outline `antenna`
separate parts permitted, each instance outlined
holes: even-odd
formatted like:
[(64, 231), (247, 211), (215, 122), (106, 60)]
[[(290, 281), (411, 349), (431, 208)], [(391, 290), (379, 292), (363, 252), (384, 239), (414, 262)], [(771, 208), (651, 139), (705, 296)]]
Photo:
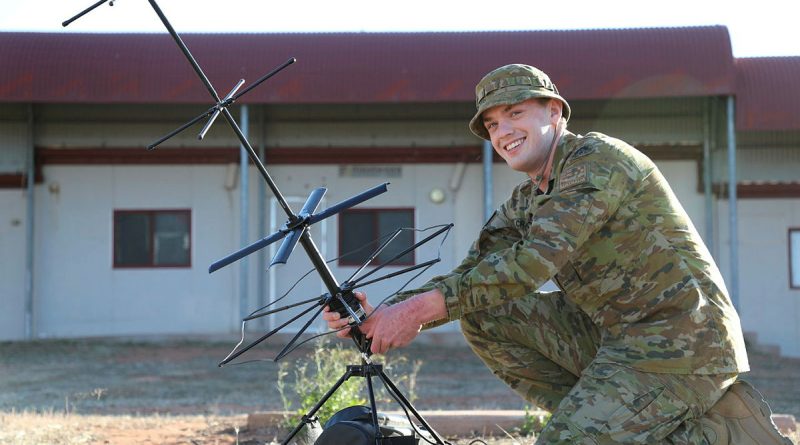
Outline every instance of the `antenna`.
[[(367, 378), (370, 404), (377, 443), (382, 443), (371, 378), (378, 377), (389, 392), (404, 409), (408, 408), (430, 433), (439, 445), (444, 443), (384, 373), (381, 365), (372, 363), (370, 359), (370, 342), (358, 328), (367, 317), (353, 293), (354, 286), (372, 283), (431, 265), (439, 259), (410, 267), (367, 282), (362, 281), (390, 262), (440, 235), (449, 231), (453, 224), (444, 226), (432, 235), (400, 253), (393, 259), (359, 278), (355, 278), (365, 267), (361, 268), (341, 285), (334, 276), (310, 236), (309, 227), (314, 224), (388, 191), (388, 183), (381, 184), (319, 212), (314, 213), (328, 189), (318, 188), (310, 193), (299, 213), (294, 213), (233, 117), (228, 108), (245, 94), (297, 61), (293, 56), (242, 90), (245, 80), (241, 79), (231, 89), (228, 94), (221, 98), (186, 45), (177, 33), (155, 0), (147, 0), (213, 99), (213, 103), (207, 110), (148, 146), (147, 150), (152, 150), (162, 143), (205, 119), (206, 123), (198, 134), (198, 139), (202, 140), (220, 115), (227, 121), (287, 216), (287, 221), (281, 229), (213, 263), (209, 268), (210, 274), (279, 240), (283, 240), (270, 265), (285, 264), (298, 243), (303, 247), (329, 293), (317, 298), (271, 311), (271, 313), (308, 303), (309, 307), (285, 323), (269, 332), (243, 349), (229, 355), (218, 366), (225, 365), (292, 322), (309, 313), (314, 311), (298, 334), (284, 347), (275, 360), (279, 360), (294, 349), (293, 345), (316, 317), (328, 306), (350, 320), (351, 335), (362, 356), (362, 364), (348, 366), (348, 370), (308, 414), (303, 419), (282, 443), (287, 444), (313, 416), (344, 381), (355, 376)], [(61, 24), (65, 27), (105, 3), (113, 4), (114, 0), (100, 0)], [(388, 242), (382, 245), (378, 250), (384, 249)]]

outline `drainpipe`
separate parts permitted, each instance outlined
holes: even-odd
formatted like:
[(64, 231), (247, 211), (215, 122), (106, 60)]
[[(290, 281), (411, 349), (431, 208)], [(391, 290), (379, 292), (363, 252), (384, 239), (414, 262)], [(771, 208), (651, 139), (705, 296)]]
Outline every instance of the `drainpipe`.
[(706, 98), (704, 105), (704, 131), (703, 154), (703, 179), (705, 207), (705, 241), (709, 252), (714, 252), (714, 237), (712, 183), (712, 168), (711, 145), (711, 98)]
[(30, 340), (34, 338), (34, 318), (33, 314), (34, 304), (34, 221), (35, 214), (34, 207), (35, 152), (34, 149), (34, 132), (33, 105), (29, 104), (27, 108), (27, 159), (26, 190), (27, 194), (26, 211), (26, 263), (25, 267), (26, 271), (25, 278), (25, 339)]
[(482, 156), (483, 162), (483, 183), (484, 195), (483, 218), (485, 222), (490, 218), (494, 210), (493, 201), (493, 178), (492, 174), (493, 154), (493, 149), (490, 141), (484, 141), (482, 146), (483, 150)]
[[(249, 190), (248, 173), (249, 167), (248, 154), (244, 145), (240, 145), (240, 209), (241, 228), (240, 229), (240, 241), (241, 247), (247, 246), (249, 230), (248, 224), (249, 218), (249, 210), (248, 206)], [(240, 305), (240, 318), (246, 317), (248, 313), (248, 273), (249, 263), (246, 257), (240, 261), (240, 284), (239, 288), (240, 292), (239, 301)], [(240, 125), (242, 133), (246, 139), (249, 137), (249, 113), (248, 106), (244, 104), (241, 107)]]
[(734, 96), (728, 96), (727, 101), (727, 125), (728, 147), (728, 190), (729, 194), (730, 258), (731, 266), (730, 268), (731, 298), (735, 308), (739, 311), (739, 289), (738, 260), (738, 237), (737, 214), (737, 187), (736, 164), (736, 153), (734, 100)]
[[(710, 143), (712, 150), (712, 154), (719, 146), (719, 131), (720, 127), (719, 118), (722, 106), (719, 97), (713, 97), (710, 103), (711, 108), (710, 119)], [(711, 171), (712, 202), (713, 234), (712, 246), (713, 250), (711, 250), (712, 255), (715, 259), (719, 259), (719, 246), (722, 244), (720, 240), (720, 234), (718, 228), (720, 224), (718, 210), (719, 197), (715, 195), (713, 191), (714, 175), (713, 165)]]
[[(258, 307), (264, 307), (266, 304), (266, 259), (267, 249), (261, 249), (257, 258), (258, 288)], [(258, 181), (258, 234), (267, 234), (266, 217), (266, 183), (263, 181)], [(262, 162), (266, 164), (265, 159), (266, 131), (265, 124), (266, 106), (262, 106), (259, 123), (260, 132), (261, 134), (258, 155)], [(265, 329), (269, 329), (268, 322), (268, 317), (261, 317), (261, 327)]]

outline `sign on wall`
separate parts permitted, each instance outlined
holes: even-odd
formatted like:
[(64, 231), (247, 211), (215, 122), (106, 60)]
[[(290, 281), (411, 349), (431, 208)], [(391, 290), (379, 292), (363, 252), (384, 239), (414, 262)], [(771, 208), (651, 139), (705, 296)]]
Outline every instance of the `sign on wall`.
[(398, 178), (402, 177), (402, 167), (393, 165), (341, 165), (339, 168), (339, 177), (383, 178)]

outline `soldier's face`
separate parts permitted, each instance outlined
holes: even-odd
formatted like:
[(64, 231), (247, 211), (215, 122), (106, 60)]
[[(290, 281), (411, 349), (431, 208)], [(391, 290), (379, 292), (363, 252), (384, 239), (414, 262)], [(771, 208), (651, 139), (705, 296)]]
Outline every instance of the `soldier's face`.
[(560, 108), (557, 101), (552, 100), (544, 104), (534, 98), (512, 105), (500, 105), (486, 110), (482, 115), (484, 124), (489, 134), (494, 149), (507, 163), (514, 170), (526, 173), (533, 178), (539, 174), (548, 161), (548, 150), (552, 142), (555, 126), (560, 116)]

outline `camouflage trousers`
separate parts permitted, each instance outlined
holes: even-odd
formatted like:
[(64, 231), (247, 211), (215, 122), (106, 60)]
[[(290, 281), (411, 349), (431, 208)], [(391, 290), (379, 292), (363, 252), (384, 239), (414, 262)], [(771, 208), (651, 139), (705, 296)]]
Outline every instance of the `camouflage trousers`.
[(552, 417), (538, 437), (536, 444), (707, 444), (698, 420), (724, 393), (736, 378), (736, 374), (708, 375), (688, 375), (644, 372), (617, 364), (594, 362), (600, 342), (600, 332), (588, 317), (559, 292), (541, 292), (486, 310), (465, 315), (461, 321), (462, 331), (473, 350), (495, 374), (529, 402), (552, 413)]

